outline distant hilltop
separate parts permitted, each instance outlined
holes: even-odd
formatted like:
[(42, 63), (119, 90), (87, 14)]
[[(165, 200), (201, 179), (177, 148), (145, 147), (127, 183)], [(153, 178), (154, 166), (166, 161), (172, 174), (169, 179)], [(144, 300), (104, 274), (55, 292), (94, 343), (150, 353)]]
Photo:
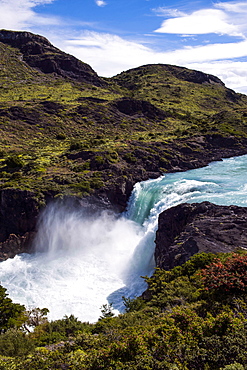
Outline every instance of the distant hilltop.
[(106, 84), (89, 65), (82, 62), (73, 56), (65, 53), (52, 45), (45, 37), (28, 32), (22, 31), (18, 31), (0, 30), (0, 42), (4, 43), (20, 50), (23, 56), (23, 60), (30, 66), (38, 69), (44, 73), (55, 73), (60, 76), (76, 80), (80, 82), (90, 83), (96, 86), (102, 86)]

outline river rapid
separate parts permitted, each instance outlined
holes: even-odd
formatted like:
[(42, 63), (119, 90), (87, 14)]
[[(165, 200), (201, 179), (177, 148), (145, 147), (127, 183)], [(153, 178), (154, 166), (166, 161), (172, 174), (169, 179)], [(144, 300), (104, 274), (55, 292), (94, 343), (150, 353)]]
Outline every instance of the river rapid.
[(90, 216), (83, 210), (74, 209), (58, 203), (54, 203), (47, 207), (40, 220), (38, 233), (34, 243), (36, 252), (32, 255), (24, 254), (0, 263), (0, 283), (6, 288), (11, 299), (15, 302), (23, 304), (29, 309), (35, 307), (41, 308), (46, 307), (50, 310), (49, 319), (54, 320), (72, 314), (83, 321), (96, 322), (101, 313), (99, 308), (106, 303), (112, 303), (116, 313), (123, 310), (122, 296), (133, 297), (140, 295), (146, 289), (145, 280), (140, 276), (151, 276), (155, 265), (153, 257), (155, 233), (157, 228), (158, 215), (164, 210), (178, 204), (186, 202), (201, 202), (206, 200), (219, 205), (230, 205), (247, 206), (247, 155), (239, 157), (235, 157), (212, 163), (206, 167), (179, 173), (167, 174), (157, 179), (136, 183), (130, 198), (127, 211), (121, 215), (116, 215), (106, 211), (95, 217)]

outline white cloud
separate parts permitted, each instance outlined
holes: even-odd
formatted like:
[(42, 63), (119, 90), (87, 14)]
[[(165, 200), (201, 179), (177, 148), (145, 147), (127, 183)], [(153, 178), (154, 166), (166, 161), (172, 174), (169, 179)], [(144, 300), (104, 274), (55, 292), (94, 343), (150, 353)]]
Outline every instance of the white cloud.
[(228, 15), (224, 11), (217, 9), (204, 9), (196, 11), (191, 14), (165, 20), (160, 27), (155, 32), (163, 33), (182, 34), (209, 34), (207, 33), (226, 34), (232, 36), (243, 36), (242, 32), (237, 24), (232, 24), (228, 18)]
[(164, 53), (170, 62), (175, 61), (182, 64), (187, 63), (200, 62), (221, 60), (226, 59), (230, 59), (243, 57), (247, 56), (247, 40), (236, 43), (214, 44), (202, 45), (204, 46), (188, 47), (183, 48), (173, 51)]
[(35, 13), (33, 9), (37, 6), (40, 5), (52, 3), (55, 0), (0, 0), (0, 28), (10, 29), (21, 30), (27, 29), (33, 26), (48, 25), (57, 25), (61, 23), (58, 17), (54, 17), (46, 15), (42, 16)]
[(108, 4), (104, 1), (102, 0), (97, 0), (95, 1), (98, 6), (101, 7), (103, 7)]

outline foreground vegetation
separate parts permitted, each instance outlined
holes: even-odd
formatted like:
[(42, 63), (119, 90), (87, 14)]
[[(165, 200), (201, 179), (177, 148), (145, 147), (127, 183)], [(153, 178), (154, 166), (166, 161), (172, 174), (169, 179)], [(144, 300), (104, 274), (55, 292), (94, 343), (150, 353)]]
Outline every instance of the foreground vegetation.
[(2, 332), (0, 336), (0, 370), (83, 369), (115, 369), (149, 370), (153, 369), (196, 370), (244, 370), (247, 366), (247, 259), (247, 252), (239, 251), (235, 253), (214, 255), (204, 253), (195, 255), (186, 263), (169, 271), (157, 269), (152, 278), (147, 278), (148, 288), (144, 299), (140, 297), (133, 300), (124, 297), (126, 312), (114, 318), (111, 305), (104, 305), (98, 322), (94, 324), (82, 323), (73, 316), (50, 322), (46, 320), (47, 309), (37, 309), (27, 312), (22, 306), (12, 303), (2, 287), (0, 300), (1, 320), (0, 325)]

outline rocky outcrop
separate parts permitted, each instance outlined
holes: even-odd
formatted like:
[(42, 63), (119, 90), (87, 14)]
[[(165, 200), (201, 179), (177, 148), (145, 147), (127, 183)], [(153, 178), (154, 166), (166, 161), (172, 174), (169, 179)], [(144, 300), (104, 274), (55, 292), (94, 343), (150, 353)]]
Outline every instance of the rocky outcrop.
[(65, 53), (52, 45), (45, 37), (28, 32), (16, 31), (0, 30), (0, 42), (11, 46), (20, 50), (23, 56), (23, 60), (30, 66), (35, 68), (47, 74), (53, 73), (60, 76), (81, 82), (88, 83), (98, 86), (103, 86), (106, 84), (104, 80), (100, 78), (92, 68), (87, 64), (82, 62), (73, 56)]
[(130, 195), (136, 182), (147, 180), (151, 178), (156, 178), (165, 173), (180, 172), (203, 167), (214, 161), (220, 161), (224, 158), (247, 154), (247, 140), (234, 137), (224, 137), (217, 134), (204, 136), (196, 136), (167, 143), (158, 143), (160, 142), (149, 143), (133, 142), (133, 150), (119, 150), (119, 156), (121, 159), (120, 163), (113, 164), (106, 161), (102, 164), (100, 170), (111, 170), (113, 182), (105, 181), (106, 186), (100, 189), (101, 196), (106, 196), (109, 201), (123, 211), (127, 204)]
[(30, 249), (35, 236), (35, 232), (27, 232), (22, 236), (14, 234), (10, 234), (6, 241), (1, 243), (0, 241), (0, 262), (6, 260), (6, 259), (15, 257), (17, 254), (26, 253), (30, 253), (31, 249)]
[(40, 205), (34, 194), (32, 192), (17, 190), (19, 189), (6, 189), (0, 191), (0, 261), (14, 256), (19, 253), (27, 252), (30, 248), (31, 241), (33, 237), (36, 226), (37, 218), (39, 213)]
[(167, 113), (160, 109), (154, 106), (154, 105), (147, 101), (139, 100), (128, 98), (123, 98), (123, 99), (116, 101), (115, 104), (114, 104), (118, 111), (125, 114), (129, 116), (133, 116), (137, 114), (141, 115), (150, 119), (162, 120), (166, 118), (167, 117)]
[(155, 259), (157, 267), (165, 269), (169, 269), (182, 264), (188, 260), (193, 254), (201, 252), (209, 252), (214, 253), (234, 251), (237, 248), (247, 248), (247, 207), (229, 206), (221, 206), (215, 205), (209, 202), (203, 202), (199, 204), (182, 204), (171, 208), (160, 214), (156, 238)]

